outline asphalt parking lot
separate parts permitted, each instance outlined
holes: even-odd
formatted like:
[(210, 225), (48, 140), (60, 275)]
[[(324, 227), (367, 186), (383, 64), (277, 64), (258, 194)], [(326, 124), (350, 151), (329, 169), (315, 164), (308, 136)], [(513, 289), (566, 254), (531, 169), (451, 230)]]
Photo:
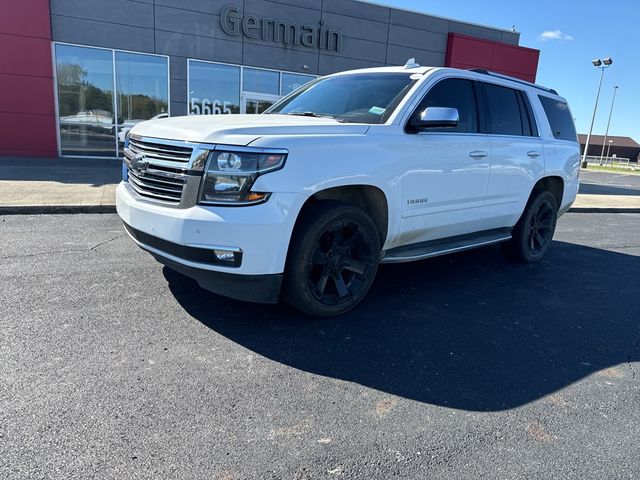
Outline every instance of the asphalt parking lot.
[(580, 194), (611, 195), (640, 195), (640, 174), (632, 173), (625, 174), (621, 173), (612, 173), (599, 171), (581, 170), (580, 177), (581, 182), (580, 189)]
[(560, 220), (552, 250), (543, 262), (533, 266), (508, 263), (497, 246), (412, 264), (383, 266), (366, 303), (344, 318), (311, 320), (286, 307), (243, 304), (202, 291), (191, 281), (163, 268), (126, 238), (116, 215), (0, 216), (0, 478), (202, 479), (431, 478), (635, 478), (639, 477), (640, 380), (640, 214), (570, 214)]

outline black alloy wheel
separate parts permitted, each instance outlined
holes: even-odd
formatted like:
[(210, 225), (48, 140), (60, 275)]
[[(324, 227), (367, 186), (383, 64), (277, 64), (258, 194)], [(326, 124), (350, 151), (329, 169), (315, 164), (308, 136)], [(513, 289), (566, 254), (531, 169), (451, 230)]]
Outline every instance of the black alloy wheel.
[(542, 259), (551, 245), (556, 226), (558, 206), (554, 195), (548, 191), (539, 191), (533, 193), (524, 212), (512, 232), (512, 239), (504, 245), (504, 251), (510, 257), (516, 260), (528, 263), (533, 263)]
[(527, 243), (531, 256), (538, 256), (546, 249), (551, 241), (554, 232), (555, 218), (556, 213), (553, 205), (549, 202), (541, 202), (538, 207), (531, 217), (528, 226)]
[(367, 282), (368, 275), (375, 265), (373, 246), (367, 240), (360, 226), (354, 222), (342, 222), (327, 229), (318, 240), (316, 247), (309, 260), (308, 271), (308, 278), (309, 286), (315, 298), (322, 304), (333, 306), (348, 302), (358, 295)]
[(360, 208), (334, 201), (322, 201), (310, 207), (295, 232), (290, 249), (284, 281), (284, 298), (295, 307), (310, 315), (326, 317), (342, 314), (354, 308), (366, 295), (375, 277), (380, 257), (380, 241), (377, 230), (369, 216)]

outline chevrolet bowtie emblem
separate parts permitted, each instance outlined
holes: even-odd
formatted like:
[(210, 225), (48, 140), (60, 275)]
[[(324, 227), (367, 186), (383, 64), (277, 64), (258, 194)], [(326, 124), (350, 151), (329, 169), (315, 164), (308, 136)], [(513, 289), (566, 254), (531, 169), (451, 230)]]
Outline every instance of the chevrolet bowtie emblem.
[(136, 154), (132, 160), (131, 162), (131, 166), (136, 170), (141, 171), (145, 171), (148, 169), (149, 165), (148, 161), (145, 160), (146, 158), (144, 154)]

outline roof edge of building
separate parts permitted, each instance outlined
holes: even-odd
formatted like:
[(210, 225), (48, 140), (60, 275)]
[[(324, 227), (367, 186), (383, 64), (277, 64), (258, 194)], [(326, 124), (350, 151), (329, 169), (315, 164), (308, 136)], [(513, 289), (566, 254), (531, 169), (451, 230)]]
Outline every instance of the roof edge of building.
[(480, 27), (503, 32), (521, 35), (521, 31), (505, 28), (497, 27), (479, 23), (462, 20), (417, 10), (408, 8), (401, 8), (382, 3), (379, 1), (359, 0), (355, 0), (356, 2), (371, 4), (386, 8), (414, 13), (419, 15), (437, 18), (452, 22), (465, 24), (473, 26)]
[[(632, 137), (627, 136), (607, 135), (606, 138), (609, 139), (614, 140), (618, 139), (622, 143), (617, 143), (617, 146), (622, 146), (634, 148), (640, 148), (640, 143), (636, 142)], [(605, 135), (598, 135), (592, 134), (590, 140), (590, 144), (600, 141), (599, 143), (602, 144), (605, 137)], [(579, 133), (578, 136), (579, 143), (585, 143), (588, 135), (586, 134)]]

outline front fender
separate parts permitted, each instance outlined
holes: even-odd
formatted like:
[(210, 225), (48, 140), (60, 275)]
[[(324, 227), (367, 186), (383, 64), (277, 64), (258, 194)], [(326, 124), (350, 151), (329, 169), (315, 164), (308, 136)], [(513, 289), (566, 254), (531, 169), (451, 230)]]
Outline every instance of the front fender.
[(387, 241), (395, 237), (400, 227), (399, 207), (401, 200), (402, 176), (401, 158), (397, 153), (386, 147), (384, 139), (377, 134), (374, 139), (365, 134), (362, 135), (338, 135), (294, 136), (277, 138), (271, 137), (262, 139), (251, 146), (278, 148), (286, 148), (289, 153), (284, 169), (259, 177), (253, 187), (255, 191), (267, 192), (300, 193), (306, 198), (328, 189), (349, 186), (371, 186), (380, 189), (386, 197), (388, 213)]

